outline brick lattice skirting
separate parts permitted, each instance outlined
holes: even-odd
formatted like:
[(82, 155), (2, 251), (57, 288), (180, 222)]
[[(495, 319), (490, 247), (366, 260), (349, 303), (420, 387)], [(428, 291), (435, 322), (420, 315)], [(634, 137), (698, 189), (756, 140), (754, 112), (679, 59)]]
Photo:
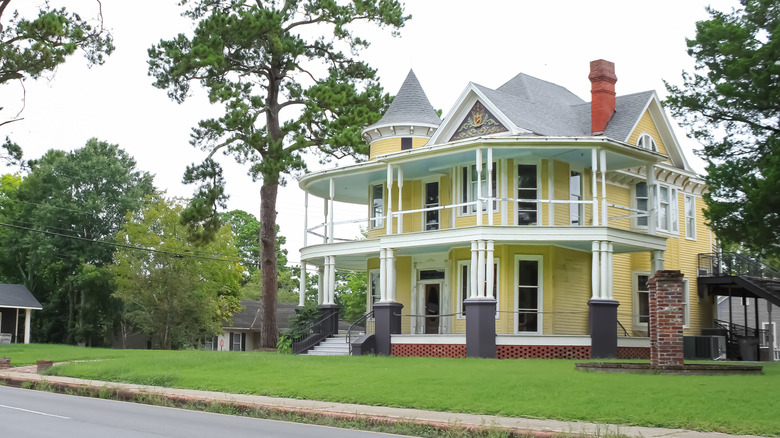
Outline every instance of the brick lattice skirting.
[(618, 347), (618, 359), (650, 359), (650, 347)]
[(459, 358), (466, 357), (466, 344), (392, 344), (392, 356), (407, 357), (436, 357)]

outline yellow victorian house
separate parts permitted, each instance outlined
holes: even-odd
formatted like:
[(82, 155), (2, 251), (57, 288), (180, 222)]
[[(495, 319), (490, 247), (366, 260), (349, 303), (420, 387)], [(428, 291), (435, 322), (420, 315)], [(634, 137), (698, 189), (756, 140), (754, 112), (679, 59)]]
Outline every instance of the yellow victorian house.
[[(336, 268), (367, 271), (370, 281), (367, 307), (374, 329), (355, 344), (380, 354), (461, 357), (647, 357), (649, 353), (647, 280), (659, 269), (681, 270), (685, 277), (684, 312), (685, 335), (697, 335), (713, 321), (713, 299), (697, 299), (697, 254), (710, 252), (714, 241), (702, 215), (704, 183), (689, 165), (655, 91), (616, 96), (614, 63), (601, 60), (591, 62), (592, 101), (587, 102), (560, 86), (521, 73), (496, 89), (469, 83), (443, 121), (434, 110), (412, 71), (381, 121), (362, 130), (371, 152), (367, 162), (306, 175), (299, 182), (309, 201), (318, 197), (325, 206), (325, 223), (307, 227), (305, 246), (300, 250), (303, 263), (320, 268), (320, 305), (333, 307)], [(354, 220), (368, 229), (366, 239), (337, 240), (339, 223), (334, 220), (334, 201), (363, 205), (366, 215)]]

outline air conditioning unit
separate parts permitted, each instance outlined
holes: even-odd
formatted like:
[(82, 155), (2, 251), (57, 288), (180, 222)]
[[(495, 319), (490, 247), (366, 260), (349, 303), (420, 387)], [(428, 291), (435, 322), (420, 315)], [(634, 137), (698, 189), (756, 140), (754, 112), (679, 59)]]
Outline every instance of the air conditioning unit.
[(684, 344), (684, 358), (690, 360), (720, 360), (726, 358), (726, 341), (724, 336), (686, 336), (683, 338)]

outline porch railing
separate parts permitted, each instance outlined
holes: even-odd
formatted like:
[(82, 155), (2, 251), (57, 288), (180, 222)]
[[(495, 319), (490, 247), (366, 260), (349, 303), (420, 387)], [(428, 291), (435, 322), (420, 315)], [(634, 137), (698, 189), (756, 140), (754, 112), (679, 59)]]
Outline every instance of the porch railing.
[(292, 354), (300, 354), (305, 352), (312, 348), (328, 337), (334, 334), (333, 327), (337, 327), (338, 317), (338, 313), (331, 313), (323, 316), (308, 325), (301, 330), (299, 334), (292, 338)]
[(352, 355), (352, 340), (357, 338), (360, 334), (368, 334), (374, 332), (374, 327), (372, 319), (375, 315), (373, 310), (364, 315), (356, 321), (350, 325), (347, 331), (346, 340), (349, 350), (349, 354)]
[(699, 254), (698, 263), (698, 277), (705, 277), (736, 276), (743, 276), (761, 279), (780, 280), (780, 270), (773, 267), (752, 259), (742, 254), (727, 252), (721, 252), (719, 253), (711, 253)]

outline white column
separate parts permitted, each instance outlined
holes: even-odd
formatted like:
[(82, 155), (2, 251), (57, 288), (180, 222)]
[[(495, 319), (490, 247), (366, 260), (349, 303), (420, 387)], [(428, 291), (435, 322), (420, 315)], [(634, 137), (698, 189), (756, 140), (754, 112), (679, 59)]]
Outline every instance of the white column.
[(600, 294), (600, 250), (600, 241), (593, 241), (592, 244), (592, 299), (598, 299)]
[(598, 151), (594, 148), (592, 151), (591, 175), (592, 185), (592, 226), (599, 226), (599, 213), (597, 191), (597, 182), (598, 160)]
[(302, 262), (300, 267), (299, 284), (299, 306), (302, 307), (305, 305), (306, 287), (306, 272), (307, 264), (304, 262)]
[(335, 262), (335, 256), (330, 256), (330, 272), (329, 276), (330, 280), (329, 291), (329, 302), (326, 304), (331, 304), (331, 305), (335, 304), (335, 288), (336, 284), (335, 267), (336, 263)]
[(395, 258), (393, 249), (387, 249), (386, 251), (387, 263), (387, 300), (395, 303), (396, 297), (395, 289), (396, 285), (396, 281)]
[(391, 236), (392, 232), (392, 195), (393, 175), (393, 171), (392, 167), (389, 163), (387, 166), (387, 184), (386, 221), (386, 234)]
[(386, 249), (382, 248), (380, 250), (380, 301), (383, 302), (387, 301), (387, 258)]
[(477, 186), (476, 191), (476, 225), (482, 225), (483, 220), (482, 216), (483, 214), (482, 212), (483, 202), (478, 200), (481, 196), (481, 192), (482, 160), (482, 152), (480, 148), (475, 151), (476, 157)]
[[(456, 193), (456, 181), (458, 173), (458, 167), (453, 167), (451, 173), (451, 185), (450, 194), (451, 204), (455, 204), (459, 203)], [(455, 220), (458, 214), (458, 208), (450, 208), (450, 227), (451, 229), (455, 228)]]
[(335, 183), (332, 177), (329, 182), (330, 184), (329, 208), (328, 233), (328, 243), (334, 243), (334, 209), (335, 187)]
[(328, 243), (329, 225), (328, 227), (329, 207), (329, 201), (326, 197), (323, 200), (323, 207), (324, 221), (325, 225), (323, 229), (323, 243)]
[(479, 298), (483, 298), (486, 296), (485, 287), (485, 279), (486, 275), (485, 268), (485, 254), (486, 246), (484, 240), (480, 240), (476, 243), (478, 244), (477, 265), (477, 295)]
[[(500, 165), (500, 173), (501, 181), (499, 187), (499, 192), (502, 198), (508, 198), (511, 191), (508, 183), (509, 179), (508, 174), (508, 161), (505, 159), (499, 161)], [(508, 201), (502, 200), (500, 204), (501, 206), (501, 225), (508, 225)]]
[(646, 174), (647, 178), (646, 182), (648, 194), (648, 216), (647, 220), (648, 226), (648, 233), (652, 235), (656, 235), (657, 221), (657, 217), (655, 205), (656, 205), (655, 194), (655, 178), (654, 165), (646, 165)]
[(651, 276), (654, 276), (656, 271), (660, 270), (664, 270), (664, 266), (665, 262), (664, 257), (664, 251), (651, 251)]
[(324, 261), (322, 266), (318, 266), (318, 292), (317, 301), (318, 305), (322, 305), (324, 301), (325, 270)]
[[(548, 200), (554, 200), (554, 168), (552, 160), (548, 160), (547, 178), (548, 188)], [(548, 225), (554, 225), (554, 203), (548, 201)]]
[(605, 279), (607, 284), (606, 292), (606, 296), (604, 298), (612, 300), (613, 298), (613, 243), (608, 241), (607, 246), (607, 275)]
[(471, 242), (471, 258), (470, 275), (470, 289), (469, 298), (477, 298), (478, 282), (478, 275), (477, 271), (478, 257), (478, 244), (476, 240)]
[[(488, 175), (487, 176), (487, 181), (488, 189), (487, 187), (488, 198), (493, 198), (494, 194), (492, 188), (493, 173), (492, 166), (493, 168), (492, 148), (487, 148), (487, 163), (486, 167)], [(488, 223), (490, 226), (494, 225), (493, 210), (493, 200), (487, 201)]]
[[(25, 309), (25, 325), (24, 340), (24, 344), (29, 344), (30, 342), (31, 326), (31, 309)], [(770, 306), (771, 308), (771, 303)]]
[(495, 298), (493, 292), (495, 280), (494, 275), (494, 241), (492, 240), (487, 241), (486, 256), (486, 298)]
[(600, 152), (600, 157), (601, 183), (601, 189), (602, 195), (601, 202), (602, 226), (609, 226), (608, 219), (607, 201), (606, 186), (606, 174), (607, 170), (606, 155), (606, 151), (602, 150)]
[(323, 286), (321, 304), (325, 305), (330, 304), (329, 300), (331, 279), (329, 274), (331, 274), (329, 260), (330, 256), (325, 256), (324, 259), (324, 267), (323, 265), (324, 275)]
[(599, 298), (603, 299), (607, 298), (607, 291), (608, 287), (607, 283), (608, 271), (608, 258), (607, 254), (608, 248), (608, 242), (602, 241), (600, 243), (600, 281)]
[(402, 194), (403, 184), (403, 171), (399, 166), (398, 171), (398, 179), (397, 183), (398, 187), (398, 213), (399, 211), (398, 219), (398, 223), (397, 234), (403, 234), (403, 214), (399, 214), (403, 211), (403, 201), (402, 203), (403, 198)]
[(309, 196), (308, 192), (305, 192), (304, 209), (304, 226), (303, 243), (303, 247), (307, 247), (308, 231), (308, 210)]

